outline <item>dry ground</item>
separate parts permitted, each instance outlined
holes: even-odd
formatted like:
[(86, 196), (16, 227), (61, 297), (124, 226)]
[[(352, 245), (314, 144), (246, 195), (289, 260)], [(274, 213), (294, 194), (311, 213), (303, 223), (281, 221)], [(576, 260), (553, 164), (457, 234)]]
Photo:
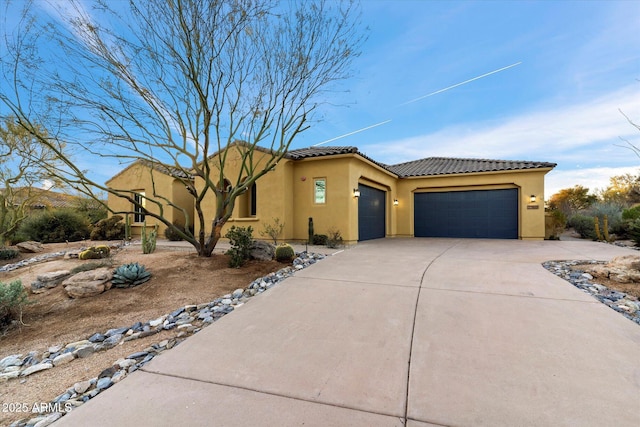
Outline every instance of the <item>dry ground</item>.
[[(241, 269), (228, 269), (228, 258), (222, 254), (216, 254), (211, 258), (200, 258), (192, 251), (179, 251), (159, 248), (154, 254), (143, 255), (139, 246), (129, 246), (110, 257), (113, 266), (136, 261), (144, 265), (153, 275), (150, 281), (131, 289), (112, 289), (94, 297), (74, 300), (67, 297), (61, 286), (36, 295), (30, 294), (32, 304), (27, 306), (22, 317), (26, 325), (0, 334), (0, 359), (11, 354), (25, 354), (34, 350), (42, 352), (52, 345), (63, 344), (87, 338), (94, 333), (147, 321), (157, 318), (187, 304), (205, 303), (239, 288), (244, 288), (253, 280), (283, 267), (281, 263), (250, 261)], [(31, 406), (35, 403), (50, 401), (76, 382), (96, 377), (102, 370), (109, 367), (118, 359), (175, 335), (177, 331), (173, 330), (125, 343), (109, 350), (96, 353), (85, 359), (76, 359), (68, 364), (34, 374), (22, 380), (14, 379), (0, 384), (0, 403), (26, 403)], [(0, 273), (0, 281), (6, 283), (19, 278), (26, 287), (41, 273), (72, 268), (87, 261), (58, 259), (22, 268), (12, 272)], [(0, 412), (0, 426), (29, 416), (30, 414)], [(80, 243), (46, 245), (46, 253), (81, 247)], [(21, 255), (21, 258), (28, 258), (34, 255)]]

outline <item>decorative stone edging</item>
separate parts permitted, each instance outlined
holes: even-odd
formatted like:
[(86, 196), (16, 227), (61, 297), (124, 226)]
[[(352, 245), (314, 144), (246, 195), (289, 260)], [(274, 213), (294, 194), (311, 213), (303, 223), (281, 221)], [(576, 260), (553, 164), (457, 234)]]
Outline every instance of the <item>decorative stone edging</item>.
[(44, 254), (17, 262), (18, 263), (8, 264), (0, 267), (0, 273), (12, 271), (22, 267), (48, 260), (55, 258), (64, 257), (67, 251), (61, 251), (59, 252)]
[(244, 289), (240, 289), (208, 303), (184, 306), (168, 314), (144, 323), (138, 322), (128, 327), (110, 329), (103, 333), (96, 333), (85, 340), (50, 347), (39, 357), (40, 353), (36, 351), (29, 352), (24, 358), (22, 354), (11, 355), (0, 359), (0, 382), (16, 378), (21, 378), (71, 362), (76, 359), (88, 357), (95, 352), (109, 349), (123, 342), (145, 337), (167, 330), (175, 329), (180, 330), (175, 338), (166, 339), (116, 361), (112, 366), (102, 371), (98, 376), (90, 380), (78, 382), (47, 404), (28, 409), (41, 414), (32, 418), (14, 422), (9, 427), (45, 427), (57, 420), (71, 410), (81, 405), (143, 366), (159, 354), (174, 347), (188, 337), (244, 304), (250, 298), (267, 290), (295, 273), (325, 258), (324, 254), (306, 253), (298, 253), (292, 267), (286, 267), (255, 280)]
[(542, 264), (545, 268), (554, 274), (569, 282), (586, 293), (592, 296), (632, 321), (640, 325), (640, 302), (636, 297), (610, 289), (603, 285), (591, 282), (594, 278), (591, 274), (578, 270), (574, 271), (570, 267), (585, 264), (606, 264), (606, 262), (587, 260), (574, 260), (570, 261), (550, 261)]

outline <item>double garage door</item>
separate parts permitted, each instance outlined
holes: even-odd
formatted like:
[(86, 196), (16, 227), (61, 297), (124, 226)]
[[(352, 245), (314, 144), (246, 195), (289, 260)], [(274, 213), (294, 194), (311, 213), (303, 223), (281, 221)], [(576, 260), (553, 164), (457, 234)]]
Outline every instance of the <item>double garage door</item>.
[(414, 236), (419, 237), (489, 238), (506, 239), (518, 239), (518, 189), (502, 189), (500, 190), (486, 190), (418, 193), (414, 193)]

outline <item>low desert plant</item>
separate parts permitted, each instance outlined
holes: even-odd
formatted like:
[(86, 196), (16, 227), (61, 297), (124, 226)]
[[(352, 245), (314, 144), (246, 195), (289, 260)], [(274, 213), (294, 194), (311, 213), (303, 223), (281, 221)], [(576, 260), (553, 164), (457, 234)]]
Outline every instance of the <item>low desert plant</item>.
[(275, 250), (275, 257), (277, 261), (282, 262), (288, 262), (292, 261), (295, 256), (295, 252), (292, 246), (288, 244), (283, 244), (277, 246)]
[(8, 325), (15, 320), (22, 322), (22, 311), (24, 306), (30, 303), (28, 299), (28, 295), (20, 280), (16, 280), (6, 284), (0, 281), (0, 327)]
[(155, 225), (152, 231), (147, 234), (146, 223), (145, 221), (142, 230), (141, 242), (143, 254), (150, 254), (154, 252), (156, 248), (157, 236), (157, 225)]
[(341, 245), (342, 247), (343, 239), (339, 230), (335, 228), (332, 228), (328, 230), (327, 235), (327, 247), (332, 248), (339, 248)]
[(125, 225), (122, 221), (124, 218), (120, 215), (114, 215), (105, 219), (99, 220), (93, 228), (90, 235), (90, 240), (122, 240), (125, 236)]
[(623, 220), (632, 221), (638, 219), (640, 219), (640, 205), (627, 209), (624, 209), (621, 214)]
[(640, 246), (640, 218), (634, 220), (629, 222), (629, 234), (630, 238), (634, 241), (636, 246)]
[(247, 227), (248, 228), (232, 226), (226, 234), (225, 237), (229, 239), (231, 247), (225, 254), (230, 255), (229, 266), (233, 268), (240, 268), (250, 256), (251, 249), (253, 245), (253, 241), (252, 234), (253, 230), (251, 226)]
[(285, 223), (281, 223), (279, 218), (273, 218), (273, 224), (267, 222), (264, 226), (263, 231), (260, 231), (260, 235), (264, 237), (266, 236), (270, 237), (273, 241), (274, 245), (278, 244), (277, 243), (277, 239), (284, 229)]
[(71, 210), (55, 210), (33, 215), (22, 222), (17, 234), (19, 241), (33, 240), (44, 243), (59, 243), (67, 241), (78, 241), (89, 237), (90, 233), (89, 224), (86, 218), (81, 214)]
[(327, 235), (321, 234), (314, 234), (312, 240), (312, 244), (314, 245), (318, 245), (323, 246), (327, 245), (328, 237)]
[(100, 246), (90, 247), (83, 251), (79, 253), (78, 257), (80, 260), (97, 259), (107, 258), (110, 254), (110, 247), (103, 245), (98, 245)]
[(584, 215), (576, 214), (569, 218), (567, 224), (575, 230), (582, 238), (594, 240), (596, 239), (596, 236), (593, 217), (588, 216)]
[(150, 272), (146, 270), (144, 265), (141, 265), (136, 262), (122, 265), (117, 268), (114, 272), (112, 280), (112, 286), (119, 288), (127, 288), (137, 286), (149, 280), (151, 276)]
[(0, 248), (0, 260), (9, 260), (18, 257), (19, 253), (19, 251), (15, 249), (7, 248)]

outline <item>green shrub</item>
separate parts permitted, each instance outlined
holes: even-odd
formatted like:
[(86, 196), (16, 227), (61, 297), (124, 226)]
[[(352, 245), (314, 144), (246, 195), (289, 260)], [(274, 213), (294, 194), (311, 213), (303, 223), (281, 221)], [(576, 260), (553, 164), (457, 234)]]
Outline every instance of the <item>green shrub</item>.
[(22, 285), (21, 280), (16, 280), (6, 284), (0, 281), (0, 327), (8, 325), (14, 320), (21, 320), (23, 307), (29, 303), (27, 291)]
[(288, 244), (283, 244), (276, 247), (275, 252), (275, 257), (277, 261), (282, 262), (288, 262), (292, 261), (295, 256), (295, 252), (292, 246)]
[(114, 272), (112, 283), (113, 286), (119, 288), (127, 288), (137, 286), (149, 280), (151, 276), (150, 272), (146, 270), (144, 265), (141, 265), (136, 262), (122, 265), (117, 268)]
[(21, 225), (19, 229), (18, 234), (22, 240), (32, 240), (44, 243), (59, 243), (67, 241), (78, 241), (88, 238), (90, 234), (90, 230), (88, 220), (81, 214), (71, 210), (56, 210), (52, 211), (47, 211), (28, 217)]
[(0, 248), (0, 260), (9, 260), (18, 257), (19, 253), (19, 251), (15, 249), (7, 248)]
[(569, 218), (568, 223), (567, 221), (568, 226), (573, 228), (582, 238), (595, 240), (596, 236), (593, 217), (584, 215), (576, 214)]
[(99, 220), (93, 228), (90, 235), (90, 240), (122, 240), (125, 236), (125, 225), (122, 221), (124, 218), (120, 215), (114, 215), (108, 218)]
[(627, 209), (622, 210), (622, 219), (625, 220), (629, 220), (634, 221), (632, 220), (640, 219), (640, 205)]
[(342, 246), (343, 240), (341, 233), (338, 229), (332, 228), (328, 230), (327, 237), (327, 247), (332, 248), (338, 248)]
[[(166, 238), (170, 241), (182, 241), (183, 239), (173, 227), (167, 227), (164, 233)], [(173, 225), (185, 234), (189, 234), (193, 235), (194, 231), (194, 227), (190, 226), (188, 230), (184, 225), (178, 222), (174, 222)]]
[(253, 230), (250, 225), (248, 228), (232, 226), (225, 236), (229, 240), (231, 247), (225, 254), (230, 255), (229, 266), (233, 268), (240, 268), (250, 256), (251, 249), (253, 245), (253, 241), (252, 234)]
[(635, 242), (636, 246), (640, 246), (640, 218), (634, 220), (629, 222), (629, 237)]
[(327, 245), (328, 237), (327, 235), (321, 234), (314, 234), (312, 240), (312, 244), (314, 245), (318, 245), (323, 246)]

